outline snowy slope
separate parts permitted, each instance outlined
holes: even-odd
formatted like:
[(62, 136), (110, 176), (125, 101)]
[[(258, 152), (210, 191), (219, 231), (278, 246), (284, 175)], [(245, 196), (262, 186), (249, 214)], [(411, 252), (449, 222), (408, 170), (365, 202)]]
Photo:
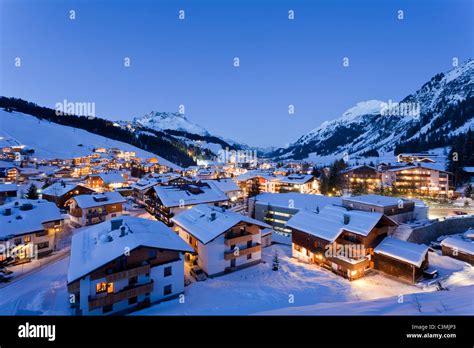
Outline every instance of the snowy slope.
[[(381, 101), (373, 100), (362, 102), (349, 109), (340, 117), (334, 120), (325, 122), (301, 137), (297, 141), (286, 148), (279, 149), (271, 154), (275, 157), (300, 159), (307, 158), (342, 157), (343, 153), (356, 154), (362, 154), (369, 150), (376, 149), (381, 155), (393, 153), (395, 145), (399, 142), (417, 138), (421, 136), (435, 134), (442, 126), (447, 130), (442, 133), (448, 135), (463, 132), (474, 126), (474, 115), (468, 115), (467, 119), (461, 124), (449, 118), (451, 112), (450, 107), (461, 101), (472, 100), (474, 88), (474, 61), (472, 59), (446, 73), (437, 74), (414, 93), (400, 101), (401, 105), (416, 107), (420, 111), (418, 115), (413, 115), (409, 113), (400, 115), (392, 108), (385, 108)], [(390, 101), (385, 101), (385, 107)]]
[(173, 130), (186, 132), (192, 134), (205, 135), (209, 135), (208, 131), (202, 127), (196, 124), (191, 122), (186, 118), (184, 114), (174, 113), (158, 112), (153, 111), (140, 118), (134, 118), (133, 123), (139, 124), (139, 125), (159, 131), (168, 130)]
[(474, 292), (474, 285), (470, 286), (462, 287), (449, 291), (444, 291), (413, 294), (408, 294), (403, 296), (403, 302), (399, 302), (401, 297), (397, 296), (370, 301), (363, 301), (345, 302), (343, 306), (337, 303), (325, 303), (301, 307), (296, 306), (279, 309), (271, 311), (256, 313), (258, 315), (474, 315), (474, 302), (471, 297)]
[(172, 168), (179, 169), (180, 167), (152, 153), (148, 152), (126, 143), (110, 139), (79, 129), (65, 126), (43, 120), (38, 119), (29, 115), (15, 112), (9, 113), (0, 108), (0, 137), (7, 139), (13, 139), (35, 150), (35, 156), (39, 158), (70, 158), (80, 156), (88, 155), (97, 147), (115, 147), (127, 151), (133, 151), (142, 158), (157, 157), (161, 163)]

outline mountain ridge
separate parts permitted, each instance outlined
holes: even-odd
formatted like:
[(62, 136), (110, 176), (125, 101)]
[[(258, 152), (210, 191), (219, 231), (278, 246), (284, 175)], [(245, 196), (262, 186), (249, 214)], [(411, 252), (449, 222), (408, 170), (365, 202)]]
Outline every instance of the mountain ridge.
[[(456, 120), (450, 120), (448, 112), (453, 112), (452, 108), (463, 103), (465, 108), (470, 110), (473, 103), (474, 67), (474, 60), (471, 59), (445, 73), (438, 73), (416, 91), (404, 98), (396, 105), (389, 106), (390, 101), (385, 102), (373, 100), (360, 102), (343, 113), (341, 117), (323, 123), (302, 136), (285, 148), (278, 149), (269, 155), (278, 159), (295, 159), (316, 158), (324, 156), (341, 156), (346, 153), (358, 155), (374, 149), (384, 153), (394, 152), (402, 143), (429, 136), (435, 137), (437, 129), (442, 126), (448, 131), (447, 136), (466, 131), (474, 125), (473, 115), (460, 117), (466, 122), (460, 125)], [(419, 105), (419, 115), (399, 114), (392, 112), (400, 109), (400, 105), (412, 105)], [(444, 119), (446, 125), (440, 125), (439, 119)], [(456, 127), (452, 129), (448, 126), (456, 123)]]

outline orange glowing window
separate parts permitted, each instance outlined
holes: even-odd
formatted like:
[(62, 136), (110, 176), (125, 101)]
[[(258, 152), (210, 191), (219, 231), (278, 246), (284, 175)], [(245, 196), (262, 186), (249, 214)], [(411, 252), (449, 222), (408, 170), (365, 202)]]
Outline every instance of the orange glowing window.
[(109, 293), (113, 293), (114, 289), (114, 285), (113, 283), (101, 282), (96, 284), (96, 294), (105, 292)]

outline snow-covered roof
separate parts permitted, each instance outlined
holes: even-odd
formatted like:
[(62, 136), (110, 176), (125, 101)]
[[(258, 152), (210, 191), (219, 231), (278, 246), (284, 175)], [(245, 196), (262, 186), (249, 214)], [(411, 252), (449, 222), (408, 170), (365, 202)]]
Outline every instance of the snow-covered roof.
[(79, 185), (74, 183), (64, 183), (58, 182), (53, 184), (42, 190), (42, 194), (47, 195), (58, 197), (62, 196), (70, 191), (74, 190)]
[(466, 253), (472, 255), (474, 255), (474, 242), (471, 242), (460, 239), (461, 238), (448, 237), (443, 240), (440, 244), (449, 248), (455, 249), (461, 252)]
[(462, 235), (465, 237), (470, 239), (474, 239), (474, 228), (470, 228)]
[(226, 192), (238, 191), (240, 190), (239, 186), (231, 179), (227, 178), (226, 179), (206, 180), (202, 180), (202, 182), (207, 183), (211, 183), (215, 184), (215, 186), (223, 192), (228, 193)]
[(417, 165), (409, 165), (388, 169), (388, 171), (392, 172), (396, 172), (404, 170), (420, 168), (418, 169), (426, 169), (444, 172), (448, 172), (444, 169), (444, 164), (434, 163), (417, 163)]
[(288, 193), (262, 193), (256, 196), (257, 203), (262, 204), (269, 204), (276, 207), (291, 208), (299, 210), (302, 209), (313, 211), (317, 208), (321, 209), (327, 205), (331, 204), (338, 205), (342, 205), (342, 199), (339, 197), (334, 197), (312, 194), (305, 194), (294, 192), (290, 192)]
[(394, 197), (378, 195), (370, 194), (365, 195), (356, 196), (348, 197), (344, 197), (342, 201), (354, 202), (368, 204), (381, 207), (395, 206), (399, 204), (400, 200), (404, 203), (407, 203), (411, 201), (405, 199)]
[(375, 253), (384, 255), (409, 263), (418, 267), (420, 267), (428, 251), (428, 246), (419, 244), (412, 243), (405, 241), (389, 237), (386, 237), (374, 250)]
[(235, 178), (236, 181), (245, 181), (256, 178), (263, 178), (268, 181), (279, 181), (285, 176), (279, 175), (275, 175), (269, 172), (261, 171), (249, 171), (245, 173), (240, 175)]
[[(69, 268), (67, 278), (68, 284), (84, 276), (119, 257), (124, 255), (125, 250), (132, 250), (140, 246), (185, 252), (193, 252), (193, 249), (176, 234), (165, 225), (158, 221), (129, 216), (123, 216), (123, 217), (104, 222), (87, 228), (76, 233), (72, 236), (71, 252)], [(122, 221), (121, 226), (113, 231), (111, 221)], [(125, 234), (121, 236), (122, 232), (120, 227), (125, 226)]]
[[(302, 210), (295, 214), (286, 224), (286, 226), (302, 231), (333, 243), (344, 230), (358, 234), (363, 236), (367, 236), (382, 218), (384, 214), (376, 212), (369, 212), (354, 210), (348, 210), (342, 207), (331, 205), (327, 205), (318, 213)], [(347, 224), (344, 223), (344, 215), (348, 216)]]
[(371, 166), (367, 165), (357, 165), (348, 168), (340, 172), (342, 173), (346, 173), (355, 170), (363, 168), (367, 168), (371, 169), (375, 171), (377, 171), (377, 169)]
[(9, 192), (16, 191), (18, 190), (18, 186), (15, 184), (0, 184), (0, 192)]
[(209, 205), (199, 205), (183, 212), (172, 218), (173, 222), (180, 226), (204, 244), (206, 244), (232, 227), (241, 222), (244, 222), (257, 225), (263, 228), (269, 228), (270, 226), (260, 221), (253, 219), (241, 214), (218, 207), (214, 207)]
[(16, 167), (12, 162), (2, 161), (0, 161), (0, 168), (12, 168)]
[(139, 191), (143, 191), (151, 188), (159, 183), (157, 180), (153, 179), (143, 179), (139, 181), (130, 185), (132, 189), (138, 190)]
[(126, 181), (125, 180), (122, 175), (121, 175), (118, 173), (102, 173), (98, 174), (94, 174), (89, 176), (92, 177), (99, 177), (103, 180), (104, 184), (117, 183), (123, 183)]
[[(19, 235), (44, 230), (43, 223), (53, 221), (62, 220), (62, 216), (59, 209), (54, 203), (43, 200), (38, 200), (18, 199), (0, 206), (0, 239), (7, 239), (11, 236)], [(26, 210), (26, 204), (31, 204), (31, 209)], [(10, 209), (10, 215), (5, 215), (6, 209)]]
[(154, 186), (154, 190), (164, 206), (167, 207), (176, 207), (182, 205), (186, 206), (207, 203), (227, 201), (229, 198), (212, 183), (207, 183), (203, 185), (196, 185), (192, 184), (188, 185), (170, 186)]
[(77, 204), (80, 208), (84, 209), (106, 205), (112, 204), (125, 203), (126, 201), (120, 193), (116, 192), (106, 192), (102, 193), (98, 193), (90, 195), (79, 195), (72, 198), (71, 199), (75, 200)]
[(463, 171), (467, 173), (474, 173), (474, 167), (463, 167)]
[(311, 180), (313, 180), (313, 175), (297, 174), (289, 174), (291, 175), (281, 177), (280, 180), (281, 183), (294, 184), (304, 184)]
[(171, 172), (167, 173), (154, 173), (154, 172), (149, 174), (149, 177), (154, 179), (155, 180), (159, 183), (166, 183), (170, 181), (181, 177), (181, 175), (180, 174)]

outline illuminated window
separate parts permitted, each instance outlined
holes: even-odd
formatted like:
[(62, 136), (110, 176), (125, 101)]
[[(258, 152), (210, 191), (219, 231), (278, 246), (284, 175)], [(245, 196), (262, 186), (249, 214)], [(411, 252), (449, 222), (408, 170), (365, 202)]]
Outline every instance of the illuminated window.
[(101, 282), (96, 284), (96, 292), (97, 294), (105, 292), (109, 293), (113, 293), (114, 289), (114, 285), (113, 283)]
[(24, 240), (24, 243), (28, 243), (31, 242), (31, 236), (25, 236), (23, 240)]

